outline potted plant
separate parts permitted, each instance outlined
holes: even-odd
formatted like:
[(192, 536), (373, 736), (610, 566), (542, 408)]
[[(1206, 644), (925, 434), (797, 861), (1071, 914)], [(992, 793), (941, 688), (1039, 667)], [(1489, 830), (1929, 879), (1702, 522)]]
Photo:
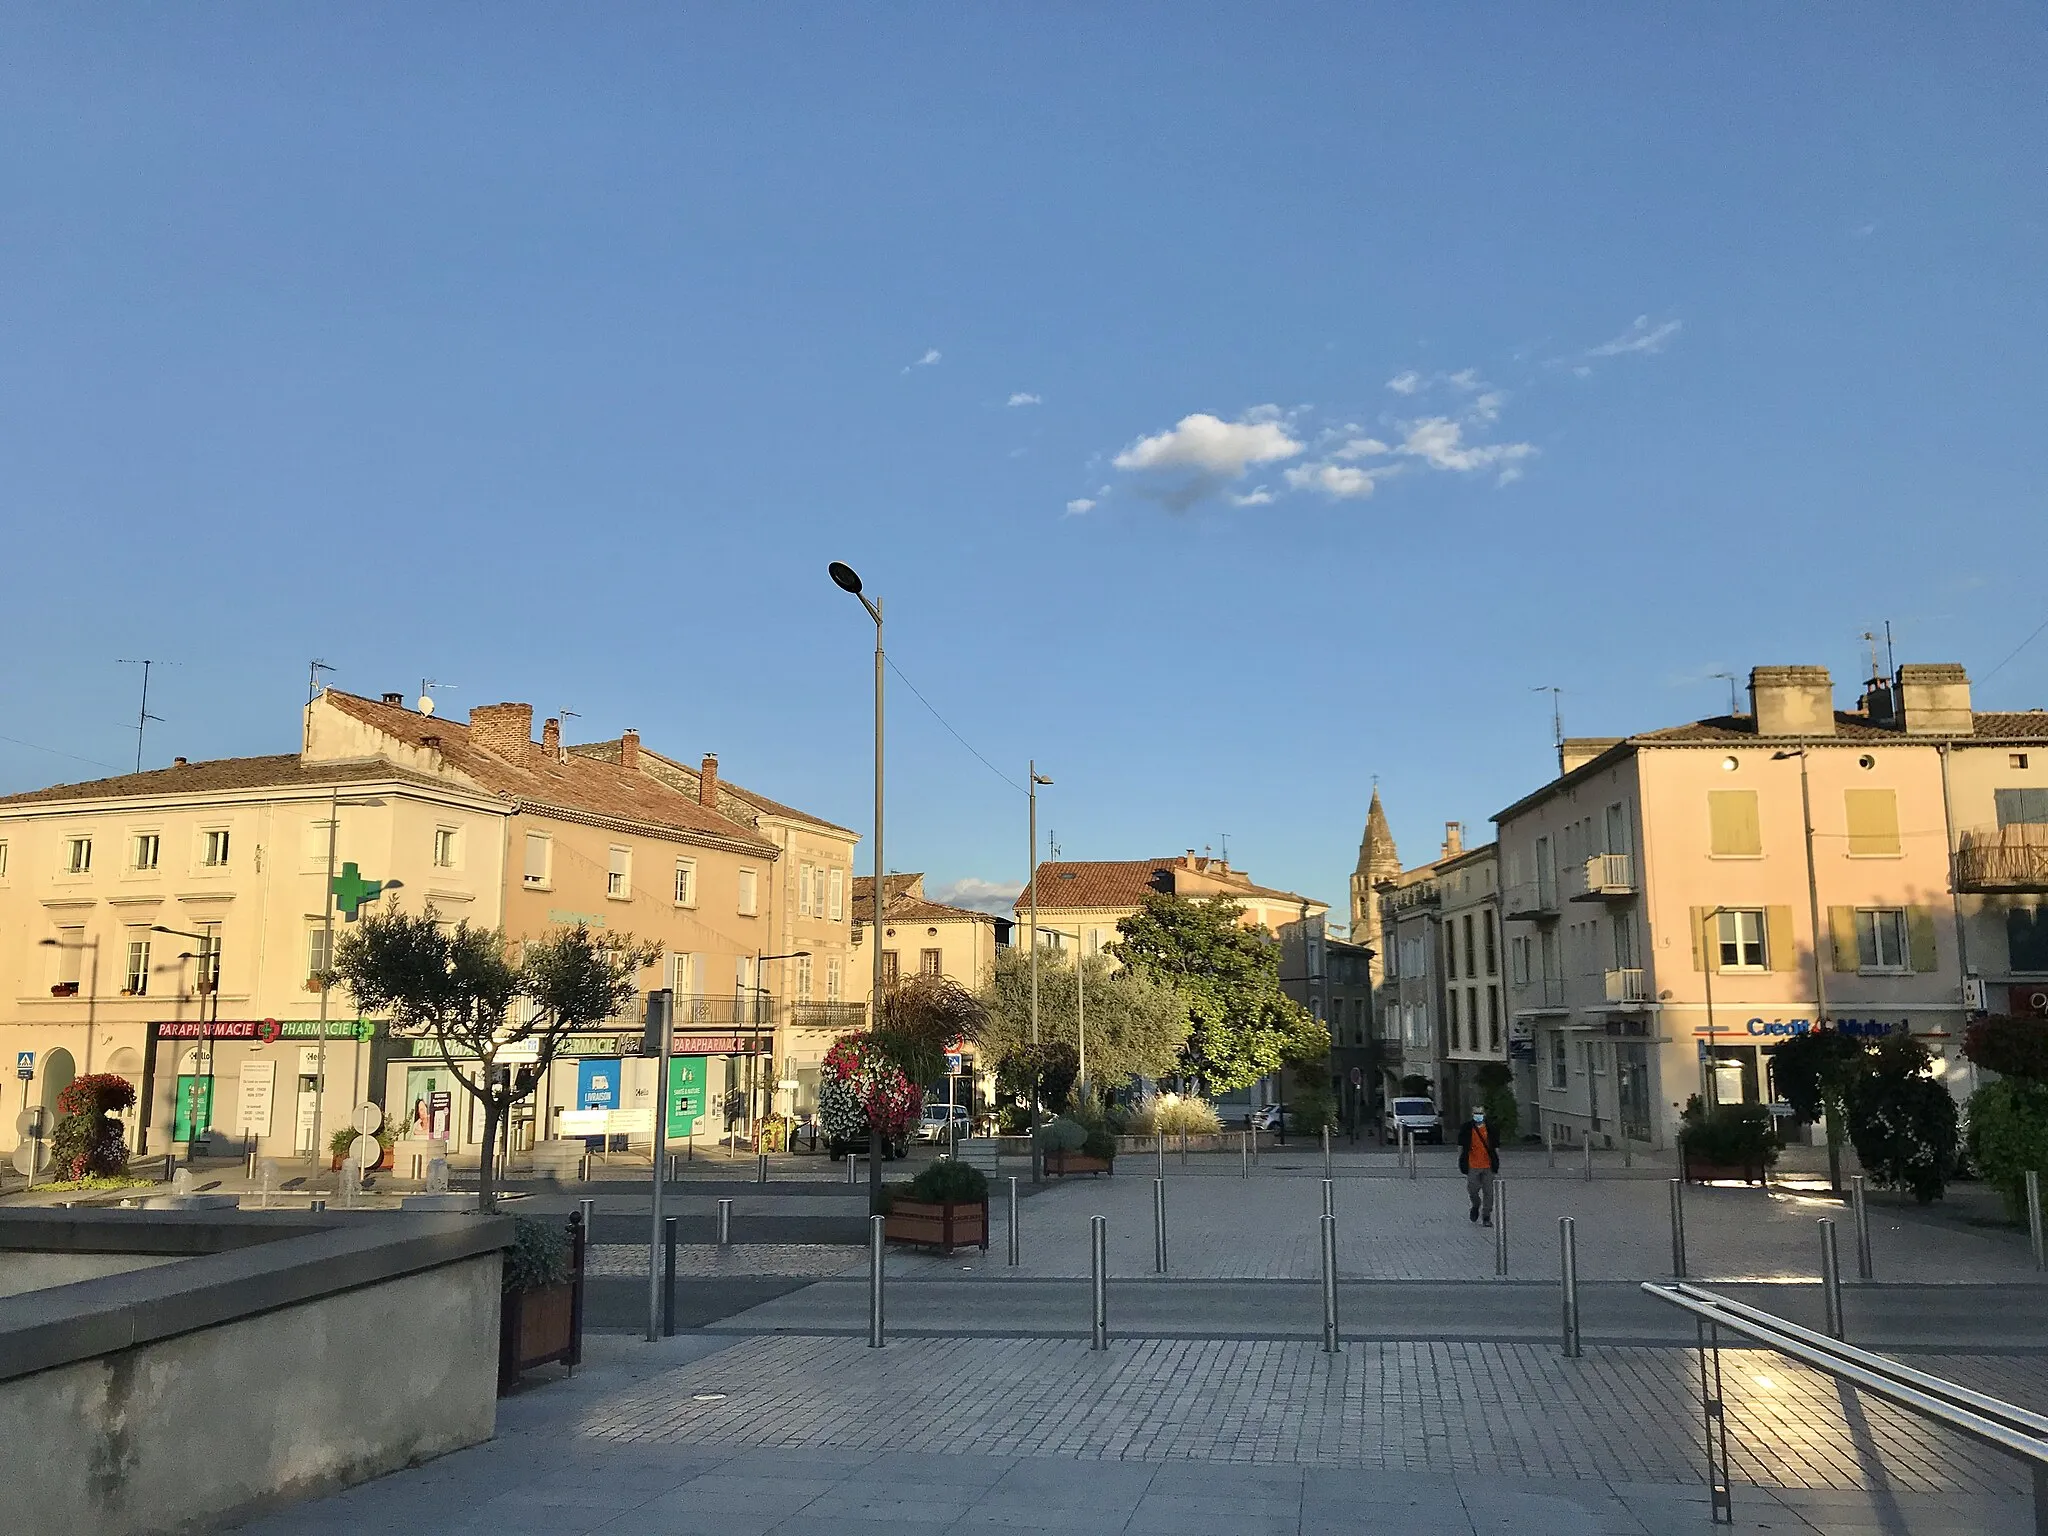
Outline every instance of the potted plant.
[(540, 1364), (558, 1361), (572, 1367), (579, 1362), (582, 1307), (583, 1237), (580, 1228), (573, 1230), (534, 1218), (517, 1217), (513, 1244), (505, 1250), (502, 1269), (499, 1365), (499, 1394), (513, 1388), (524, 1370)]
[(886, 1190), (885, 1237), (892, 1241), (934, 1247), (947, 1254), (961, 1246), (977, 1246), (986, 1251), (989, 1245), (988, 1183), (980, 1168), (946, 1158), (926, 1167), (910, 1183)]
[(1768, 1106), (1753, 1104), (1724, 1104), (1707, 1113), (1698, 1095), (1693, 1095), (1683, 1112), (1681, 1135), (1686, 1180), (1697, 1182), (1724, 1180), (1762, 1182), (1766, 1168), (1777, 1161), (1779, 1145)]
[(1045, 1173), (1052, 1178), (1084, 1173), (1113, 1173), (1114, 1140), (1105, 1130), (1092, 1132), (1074, 1120), (1059, 1117), (1045, 1123), (1039, 1130), (1039, 1143), (1043, 1152)]
[(74, 981), (56, 983), (51, 986), (50, 991), (53, 997), (61, 998), (76, 997), (79, 992), (79, 983)]
[[(391, 1165), (398, 1132), (397, 1127), (387, 1121), (376, 1134), (379, 1147), (379, 1158), (364, 1172), (369, 1172), (387, 1168)], [(329, 1144), (332, 1170), (340, 1170), (358, 1134), (351, 1128), (343, 1127), (330, 1134)]]

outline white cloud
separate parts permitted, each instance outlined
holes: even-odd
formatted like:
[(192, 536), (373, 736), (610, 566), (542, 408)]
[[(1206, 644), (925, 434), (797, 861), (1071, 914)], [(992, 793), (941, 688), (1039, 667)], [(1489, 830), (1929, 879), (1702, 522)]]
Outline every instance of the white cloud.
[(1469, 392), (1484, 387), (1474, 369), (1467, 368), (1444, 376), (1444, 381), (1459, 390)]
[(1639, 315), (1622, 334), (1588, 351), (1587, 357), (1608, 357), (1639, 353), (1656, 353), (1662, 351), (1666, 343), (1682, 329), (1682, 321), (1674, 319), (1651, 325), (1648, 315)]
[(1386, 387), (1393, 392), (1403, 395), (1412, 395), (1419, 390), (1424, 382), (1420, 374), (1411, 369), (1398, 374), (1386, 382)]
[(1099, 503), (1093, 498), (1077, 498), (1068, 501), (1065, 505), (1065, 515), (1072, 516), (1085, 514), (1094, 509)]
[(1286, 459), (1302, 453), (1304, 445), (1291, 436), (1276, 407), (1266, 406), (1249, 411), (1241, 421), (1227, 422), (1207, 413), (1190, 414), (1166, 431), (1134, 441), (1111, 461), (1116, 468), (1127, 471), (1192, 470), (1208, 478), (1237, 478), (1251, 465)]
[(1347, 440), (1332, 452), (1332, 457), (1337, 460), (1352, 461), (1366, 457), (1384, 456), (1392, 451), (1386, 443), (1374, 437), (1356, 437)]
[(1458, 472), (1467, 472), (1496, 465), (1507, 465), (1535, 454), (1537, 449), (1530, 443), (1477, 445), (1464, 443), (1462, 423), (1437, 415), (1407, 425), (1398, 453), (1419, 459), (1433, 468)]
[(1021, 882), (993, 881), (976, 877), (967, 877), (933, 889), (932, 896), (936, 902), (1007, 916), (1012, 913), (1014, 902), (1024, 889)]
[(1258, 485), (1253, 491), (1243, 494), (1232, 494), (1229, 498), (1233, 505), (1241, 507), (1263, 506), (1272, 504), (1277, 498), (1267, 485)]
[(1880, 226), (1878, 222), (1872, 221), (1858, 226), (1851, 230), (1851, 237), (1859, 240), (1866, 239), (1876, 233)]
[(1372, 495), (1376, 486), (1376, 473), (1353, 466), (1324, 462), (1289, 468), (1284, 475), (1290, 488), (1301, 490), (1315, 490), (1333, 499), (1364, 499)]
[(928, 367), (938, 364), (943, 356), (937, 348), (927, 348), (923, 354), (911, 363), (904, 366), (900, 372), (907, 374), (914, 368)]
[(1008, 407), (1015, 407), (1032, 406), (1042, 404), (1042, 397), (1038, 394), (1020, 391), (1012, 393), (1005, 402)]

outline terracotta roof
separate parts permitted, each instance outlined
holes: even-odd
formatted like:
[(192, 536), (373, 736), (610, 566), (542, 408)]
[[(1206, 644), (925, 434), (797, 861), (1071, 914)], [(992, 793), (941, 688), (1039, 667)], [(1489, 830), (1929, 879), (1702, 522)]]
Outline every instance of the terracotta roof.
[(382, 759), (306, 763), (296, 754), (275, 755), (203, 761), (91, 781), (59, 785), (0, 798), (0, 806), (85, 800), (196, 794), (270, 788), (317, 788), (340, 782), (395, 780), (442, 788), (455, 786)]
[(686, 833), (688, 840), (703, 840), (773, 857), (773, 846), (653, 778), (601, 759), (570, 754), (564, 762), (532, 742), (517, 756), (501, 756), (476, 744), (469, 727), (439, 716), (424, 716), (403, 706), (379, 702), (329, 689), (322, 697), (339, 710), (392, 737), (434, 750), (450, 767), (488, 789), (539, 809), (578, 813)]
[[(860, 835), (853, 830), (792, 807), (734, 783), (720, 772), (717, 787), (762, 814), (790, 819), (856, 838)], [(684, 792), (695, 795), (701, 778), (701, 767), (688, 764), (647, 748), (643, 742), (641, 754), (664, 766), (686, 785)], [(569, 747), (572, 753), (619, 762), (623, 745), (618, 737), (607, 741)]]
[(1974, 717), (1974, 737), (1980, 740), (2037, 742), (2048, 743), (2048, 710), (1993, 712), (1978, 711)]
[[(891, 873), (886, 877), (884, 922), (928, 922), (965, 920), (998, 922), (994, 915), (979, 910), (935, 902), (922, 895), (922, 872)], [(873, 881), (872, 876), (856, 876), (853, 881), (852, 916), (856, 926), (872, 919)]]
[[(921, 899), (923, 872), (890, 873), (885, 879), (885, 899), (892, 904), (904, 895), (918, 895)], [(873, 877), (855, 875), (852, 888), (854, 902), (863, 905), (871, 904), (873, 899)]]
[[(1041, 911), (1139, 907), (1147, 894), (1169, 894), (1175, 889), (1174, 872), (1187, 867), (1181, 856), (1130, 861), (1045, 861), (1037, 867), (1037, 905)], [(1224, 883), (1224, 877), (1209, 869), (1188, 869), (1189, 875), (1223, 885), (1220, 890), (1193, 894), (1267, 898), (1322, 907), (1326, 904), (1290, 892), (1249, 883)], [(1029, 885), (1013, 902), (1013, 911), (1021, 915), (1031, 910)]]

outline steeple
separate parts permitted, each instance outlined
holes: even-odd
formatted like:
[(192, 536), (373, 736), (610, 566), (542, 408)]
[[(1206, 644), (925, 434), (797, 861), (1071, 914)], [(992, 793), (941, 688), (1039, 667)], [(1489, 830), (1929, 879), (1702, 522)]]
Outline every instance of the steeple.
[(1376, 985), (1382, 970), (1379, 901), (1374, 889), (1380, 882), (1397, 877), (1401, 871), (1400, 859), (1375, 782), (1356, 865), (1350, 880), (1350, 931), (1353, 942), (1367, 944), (1377, 951), (1369, 966)]

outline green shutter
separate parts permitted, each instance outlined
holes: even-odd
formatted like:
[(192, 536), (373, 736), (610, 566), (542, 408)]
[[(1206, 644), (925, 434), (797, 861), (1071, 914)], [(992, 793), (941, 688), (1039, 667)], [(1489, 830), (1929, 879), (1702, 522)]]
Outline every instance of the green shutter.
[[(1707, 969), (1709, 959), (1718, 957), (1718, 947), (1710, 944), (1706, 934), (1707, 908), (1693, 907), (1690, 911), (1691, 944), (1693, 967), (1697, 972)], [(1718, 972), (1718, 963), (1712, 967)]]
[(1932, 972), (1938, 968), (1938, 958), (1934, 912), (1926, 907), (1916, 906), (1908, 909), (1907, 914), (1910, 964), (1913, 972)]
[(1832, 969), (1838, 972), (1854, 972), (1859, 969), (1860, 961), (1855, 907), (1831, 907), (1827, 909), (1832, 948)]
[(1793, 935), (1792, 909), (1788, 906), (1771, 906), (1766, 908), (1767, 968), (1773, 971), (1797, 970), (1799, 962)]

